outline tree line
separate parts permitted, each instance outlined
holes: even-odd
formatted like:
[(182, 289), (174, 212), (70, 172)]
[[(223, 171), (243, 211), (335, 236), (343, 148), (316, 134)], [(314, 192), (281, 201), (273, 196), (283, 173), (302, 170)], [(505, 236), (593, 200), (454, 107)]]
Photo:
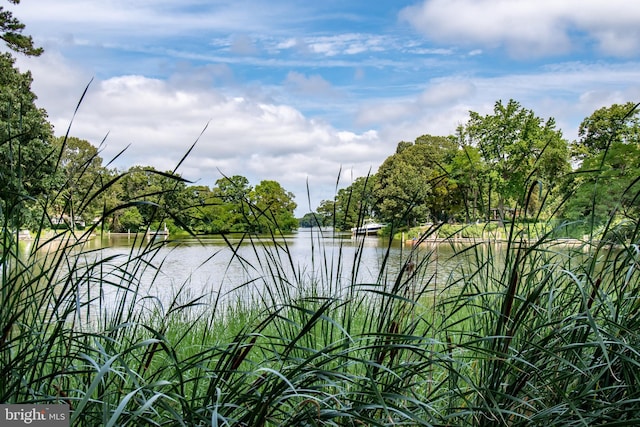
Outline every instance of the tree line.
[[(236, 232), (264, 233), (275, 227), (289, 232), (299, 225), (293, 214), (296, 207), (293, 194), (287, 191), (276, 181), (264, 180), (252, 187), (246, 177), (238, 175), (218, 179), (214, 186), (192, 185), (178, 174), (170, 171), (160, 171), (150, 166), (134, 166), (124, 171), (104, 166), (97, 148), (88, 141), (74, 137), (58, 137), (40, 141), (45, 148), (38, 160), (38, 151), (28, 155), (36, 162), (22, 164), (22, 176), (16, 175), (6, 182), (14, 187), (10, 195), (1, 189), (7, 206), (19, 209), (20, 227), (36, 229), (43, 224), (56, 228), (84, 228), (96, 225), (113, 232), (155, 231), (166, 226), (171, 232), (180, 229), (196, 234), (210, 234)], [(19, 145), (23, 158), (30, 149), (42, 148), (31, 144)], [(41, 176), (46, 170), (46, 182)]]
[[(202, 185), (192, 185), (173, 172), (163, 172), (149, 166), (134, 166), (125, 171), (111, 170), (104, 167), (95, 147), (86, 141), (71, 137), (66, 139), (60, 138), (56, 141), (62, 152), (61, 171), (65, 174), (64, 197), (57, 197), (56, 214), (68, 220), (74, 208), (80, 207), (82, 223), (93, 222), (104, 219), (109, 230), (117, 232), (142, 230), (146, 227), (159, 228), (167, 224), (170, 229), (181, 228), (197, 234), (209, 234), (235, 232), (247, 232), (264, 233), (274, 226), (289, 232), (298, 225), (293, 213), (296, 207), (293, 194), (287, 191), (276, 181), (264, 180), (252, 187), (246, 177), (238, 175), (218, 179), (213, 187)], [(86, 202), (87, 195), (100, 195)]]
[(348, 229), (366, 216), (401, 227), (408, 227), (427, 222), (453, 221), (466, 223), (517, 218), (534, 221), (555, 218), (577, 223), (589, 220), (591, 225), (603, 223), (615, 216), (619, 221), (637, 218), (640, 206), (640, 128), (637, 105), (633, 103), (616, 104), (598, 109), (580, 123), (577, 140), (570, 142), (565, 139), (552, 118), (544, 120), (515, 100), (496, 101), (492, 113), (484, 115), (471, 111), (467, 122), (459, 126), (453, 135), (445, 136), (424, 135), (411, 142), (399, 141), (394, 153), (383, 162), (375, 174), (358, 178), (348, 187), (339, 190), (333, 200), (323, 200), (317, 210), (309, 216), (319, 225), (334, 225), (340, 229)]

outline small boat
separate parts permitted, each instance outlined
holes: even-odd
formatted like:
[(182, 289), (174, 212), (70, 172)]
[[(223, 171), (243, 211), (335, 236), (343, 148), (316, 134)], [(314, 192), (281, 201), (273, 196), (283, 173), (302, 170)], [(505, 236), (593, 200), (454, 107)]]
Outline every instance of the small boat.
[(363, 221), (362, 226), (358, 227), (351, 228), (352, 235), (375, 235), (386, 225), (376, 222), (371, 219)]

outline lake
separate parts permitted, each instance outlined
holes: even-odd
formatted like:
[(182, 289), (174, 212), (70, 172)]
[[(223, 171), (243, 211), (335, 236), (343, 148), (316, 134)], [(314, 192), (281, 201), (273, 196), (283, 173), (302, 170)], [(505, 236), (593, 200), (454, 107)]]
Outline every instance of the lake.
[[(430, 283), (438, 283), (446, 277), (456, 265), (445, 262), (454, 251), (449, 245), (417, 247), (406, 246), (395, 240), (390, 246), (388, 239), (368, 236), (354, 238), (349, 234), (335, 234), (330, 231), (303, 229), (295, 233), (275, 239), (269, 237), (213, 236), (194, 238), (162, 240), (160, 236), (155, 239), (123, 235), (109, 235), (91, 240), (83, 249), (83, 265), (90, 266), (103, 259), (100, 271), (94, 267), (89, 274), (80, 268), (74, 275), (88, 277), (87, 295), (95, 297), (99, 293), (103, 305), (111, 306), (121, 300), (124, 287), (131, 288), (131, 281), (138, 284), (138, 296), (144, 296), (164, 312), (177, 294), (181, 303), (201, 296), (208, 305), (216, 301), (240, 300), (251, 303), (261, 300), (268, 304), (277, 302), (278, 297), (284, 295), (327, 295), (338, 296), (352, 290), (352, 285), (367, 286), (393, 281), (403, 266), (410, 261), (420, 264), (420, 259), (429, 258), (420, 277), (427, 277)], [(153, 249), (143, 251), (141, 246)]]

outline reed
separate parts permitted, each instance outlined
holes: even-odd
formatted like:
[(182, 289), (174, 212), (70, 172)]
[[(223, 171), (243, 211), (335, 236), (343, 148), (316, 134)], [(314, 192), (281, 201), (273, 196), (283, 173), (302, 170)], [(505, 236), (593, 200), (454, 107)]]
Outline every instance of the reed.
[[(27, 248), (11, 231), (11, 213), (19, 210), (5, 203), (2, 228), (0, 342), (0, 401), (8, 403), (66, 403), (71, 407), (72, 425), (296, 426), (429, 425), (626, 425), (640, 422), (640, 322), (639, 237), (637, 220), (620, 232), (613, 220), (598, 232), (608, 239), (590, 238), (574, 246), (555, 239), (567, 225), (561, 224), (524, 235), (514, 223), (501, 228), (507, 243), (487, 243), (481, 240), (462, 245), (440, 225), (433, 226), (407, 251), (398, 266), (383, 254), (376, 279), (364, 282), (359, 271), (364, 239), (350, 260), (342, 249), (326, 249), (319, 233), (312, 240), (315, 256), (307, 266), (292, 257), (282, 233), (274, 226), (266, 246), (246, 234), (257, 260), (248, 265), (257, 275), (234, 293), (261, 283), (252, 300), (190, 295), (181, 287), (168, 305), (140, 293), (141, 276), (162, 272), (165, 241), (137, 239), (124, 257), (106, 257), (86, 244), (90, 236), (101, 232), (99, 224), (81, 234), (62, 232), (46, 237), (42, 231)], [(455, 250), (446, 261), (428, 239), (436, 234)], [(237, 243), (228, 242), (233, 263), (248, 263), (239, 254)], [(108, 182), (86, 198), (96, 197), (112, 185)], [(450, 268), (438, 270), (445, 261)]]

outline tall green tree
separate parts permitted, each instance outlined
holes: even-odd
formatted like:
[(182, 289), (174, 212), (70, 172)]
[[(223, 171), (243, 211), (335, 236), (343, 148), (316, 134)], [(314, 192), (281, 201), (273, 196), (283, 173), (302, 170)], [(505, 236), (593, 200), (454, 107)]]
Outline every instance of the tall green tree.
[(604, 223), (614, 216), (624, 217), (636, 220), (640, 214), (640, 185), (637, 181), (640, 176), (640, 147), (636, 144), (627, 144), (619, 142), (614, 142), (609, 149), (586, 157), (580, 167), (575, 171), (574, 178), (565, 208), (565, 216), (572, 220), (587, 220), (591, 219), (597, 224)]
[(427, 197), (426, 206), (432, 219), (439, 221), (444, 221), (455, 216), (463, 210), (464, 201), (456, 180), (453, 179), (451, 165), (458, 152), (458, 145), (454, 138), (428, 135), (423, 135), (415, 140), (415, 144), (406, 151), (407, 155), (416, 151), (417, 166), (426, 174), (431, 190)]
[(458, 128), (458, 135), (460, 147), (447, 165), (449, 177), (456, 185), (459, 197), (461, 198), (465, 220), (467, 222), (475, 221), (481, 218), (487, 218), (487, 213), (485, 210), (485, 199), (487, 170), (478, 148), (466, 143), (462, 137), (462, 128)]
[(286, 191), (278, 182), (271, 180), (263, 180), (255, 187), (250, 196), (252, 204), (252, 210), (254, 218), (252, 225), (258, 232), (263, 232), (276, 229), (283, 231), (290, 231), (297, 228), (298, 222), (294, 215), (294, 211), (297, 206), (295, 202), (293, 193)]
[(316, 217), (319, 221), (321, 226), (335, 227), (335, 223), (334, 216), (336, 203), (335, 200), (322, 200), (316, 210)]
[(162, 191), (162, 187), (154, 172), (153, 168), (141, 166), (133, 166), (126, 171), (121, 180), (122, 193), (119, 198), (121, 204), (127, 202), (135, 201), (136, 202), (148, 202), (151, 204), (140, 204), (137, 209), (144, 219), (144, 223), (148, 226), (152, 221), (158, 217), (158, 206), (161, 202), (160, 198)]
[(374, 190), (377, 201), (377, 208), (383, 221), (397, 225), (413, 226), (428, 219), (429, 210), (426, 204), (431, 188), (428, 178), (429, 174), (408, 160), (406, 156), (402, 156), (403, 150), (399, 146), (399, 151), (387, 158), (379, 168), (377, 174), (378, 180)]
[(624, 104), (614, 104), (608, 107), (603, 107), (597, 110), (581, 122), (578, 133), (579, 139), (572, 144), (572, 156), (577, 160), (582, 160), (586, 157), (596, 155), (605, 150), (612, 144), (640, 144), (640, 115), (638, 110), (633, 102), (628, 102)]
[(0, 54), (0, 198), (4, 203), (3, 213), (12, 217), (14, 222), (13, 227), (32, 226), (39, 221), (37, 217), (43, 213), (36, 200), (51, 190), (54, 180), (57, 157), (51, 142), (53, 135), (52, 128), (48, 121), (46, 112), (35, 105), (37, 97), (31, 90), (32, 77), (29, 72), (21, 73), (15, 66), (15, 60), (8, 53)]
[[(189, 209), (193, 204), (194, 195), (192, 191), (187, 188), (185, 180), (178, 175), (171, 172), (161, 172), (152, 167), (135, 166), (128, 169), (122, 176), (119, 183), (121, 190), (118, 202), (119, 207), (132, 202), (136, 203), (135, 207), (143, 219), (144, 227), (160, 228), (167, 224), (171, 229), (177, 221), (179, 226), (189, 227)], [(112, 224), (113, 231), (126, 231), (121, 221), (121, 217), (126, 211), (118, 209), (113, 213)]]
[(76, 220), (81, 219), (85, 221), (90, 221), (100, 214), (104, 204), (103, 196), (99, 193), (103, 190), (103, 186), (107, 181), (107, 172), (102, 163), (102, 159), (98, 153), (98, 149), (88, 141), (74, 137), (60, 137), (54, 139), (53, 144), (60, 153), (57, 172), (59, 176), (59, 191), (56, 196), (55, 205), (59, 211), (53, 213), (57, 216), (62, 215)]
[(582, 162), (571, 177), (566, 190), (567, 201), (564, 211), (566, 217), (573, 220), (590, 220), (596, 223), (602, 223), (609, 220), (613, 215), (630, 218), (635, 221), (640, 213), (640, 185), (637, 181), (640, 175), (640, 112), (635, 104), (628, 103), (620, 105), (616, 104), (598, 109), (581, 123), (579, 133), (580, 139), (573, 144), (574, 158)]
[(322, 219), (317, 213), (309, 212), (303, 215), (303, 217), (299, 219), (298, 224), (299, 222), (299, 227), (305, 228), (309, 228), (322, 226)]
[[(30, 73), (21, 73), (15, 66), (15, 61), (9, 53), (2, 53), (0, 57), (0, 219), (4, 227), (17, 228), (27, 227), (35, 228), (45, 213), (44, 202), (36, 202), (50, 187), (51, 179), (55, 166), (48, 143), (53, 133), (45, 112), (35, 106), (36, 97), (31, 91), (32, 78)], [(22, 33), (25, 27), (10, 11), (0, 5), (0, 38), (10, 50), (35, 57), (44, 51), (35, 46), (31, 37)], [(18, 4), (20, 0), (9, 0), (9, 3)]]
[(120, 212), (118, 216), (117, 231), (121, 231), (134, 232), (142, 231), (144, 224), (145, 226), (145, 221), (141, 214), (136, 206), (131, 206), (124, 209)]
[(188, 220), (190, 228), (196, 233), (201, 234), (213, 234), (228, 231), (228, 229), (221, 227), (221, 223), (224, 223), (224, 219), (218, 210), (222, 204), (221, 200), (213, 195), (213, 191), (207, 186), (201, 185), (189, 186), (188, 191), (192, 192), (192, 203), (187, 209)]
[[(488, 197), (490, 207), (496, 206), (500, 217), (504, 219), (506, 204), (517, 204), (522, 207), (524, 201), (528, 194), (528, 190), (534, 182), (539, 183), (550, 189), (569, 168), (568, 157), (568, 143), (563, 139), (561, 131), (556, 129), (554, 119), (550, 118), (544, 121), (531, 110), (524, 108), (516, 101), (510, 100), (504, 105), (501, 100), (495, 103), (493, 114), (481, 115), (475, 112), (470, 112), (470, 118), (463, 130), (465, 139), (478, 148), (487, 167)], [(492, 202), (492, 194), (496, 195), (497, 203)]]
[(376, 175), (368, 175), (370, 176), (356, 178), (349, 186), (339, 189), (333, 201), (325, 201), (319, 206), (318, 210), (323, 220), (324, 225), (332, 226), (339, 230), (348, 230), (367, 218), (375, 217), (377, 214), (373, 190), (376, 180)]
[(445, 220), (462, 208), (462, 200), (456, 188), (457, 184), (451, 179), (449, 166), (457, 150), (457, 144), (452, 138), (428, 135), (422, 135), (413, 142), (399, 142), (396, 152), (385, 160), (377, 171), (377, 181), (374, 192), (377, 200), (376, 206), (383, 221), (410, 226), (430, 219)]
[(250, 203), (250, 195), (253, 190), (247, 178), (240, 175), (234, 175), (229, 177), (224, 177), (217, 180), (213, 189), (213, 195), (219, 199), (222, 203), (216, 210), (218, 227), (217, 228), (218, 232), (245, 232), (250, 231), (251, 216)]

